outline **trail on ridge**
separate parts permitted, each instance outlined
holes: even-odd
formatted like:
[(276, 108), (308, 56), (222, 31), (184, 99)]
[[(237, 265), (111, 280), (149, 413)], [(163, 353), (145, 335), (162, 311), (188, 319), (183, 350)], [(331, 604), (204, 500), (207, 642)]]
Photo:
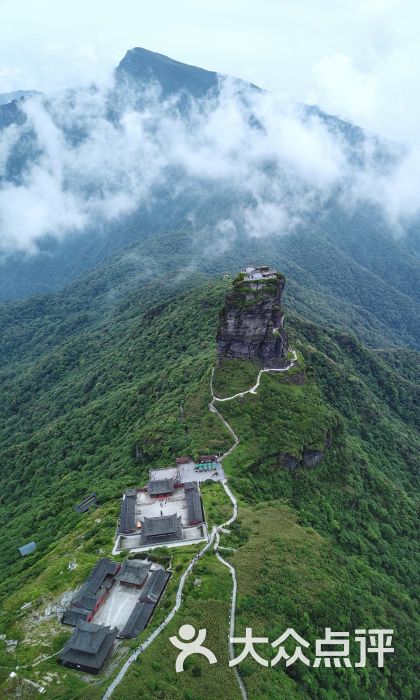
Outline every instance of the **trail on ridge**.
[[(232, 516), (224, 523), (213, 527), (208, 542), (190, 561), (180, 580), (177, 591), (175, 605), (160, 625), (152, 632), (148, 638), (133, 651), (103, 695), (101, 700), (108, 700), (114, 691), (123, 679), (130, 667), (152, 643), (171, 621), (182, 604), (182, 597), (185, 583), (195, 564), (212, 546), (219, 561), (230, 570), (233, 582), (229, 628), (229, 634), (230, 638), (234, 637), (236, 609), (237, 585), (237, 580), (235, 568), (221, 556), (218, 550), (219, 544), (220, 532), (236, 520), (238, 512), (237, 500), (228, 485), (226, 476), (221, 483), (233, 506)], [(236, 449), (240, 441), (233, 429), (214, 405), (216, 401), (220, 402), (229, 401), (249, 393), (256, 394), (263, 372), (283, 372), (289, 370), (295, 363), (297, 359), (296, 351), (293, 351), (292, 360), (286, 367), (279, 369), (263, 369), (259, 372), (256, 384), (248, 390), (223, 399), (216, 397), (213, 390), (214, 366), (211, 373), (210, 386), (212, 399), (209, 405), (209, 410), (218, 416), (233, 437), (234, 443), (220, 458), (220, 463)], [(235, 673), (243, 700), (248, 698), (246, 689), (236, 667), (233, 668)], [(233, 643), (229, 641), (229, 654), (231, 661), (234, 657)]]

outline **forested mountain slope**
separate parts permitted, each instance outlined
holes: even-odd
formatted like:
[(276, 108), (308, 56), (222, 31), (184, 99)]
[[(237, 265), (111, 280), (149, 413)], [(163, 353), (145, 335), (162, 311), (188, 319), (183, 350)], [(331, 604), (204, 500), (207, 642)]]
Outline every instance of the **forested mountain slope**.
[[(197, 274), (175, 266), (181, 247), (171, 250), (165, 275), (156, 267), (123, 256), (57, 294), (1, 306), (0, 434), (1, 576), (2, 613), (0, 632), (19, 641), (14, 652), (2, 648), (1, 675), (5, 695), (23, 687), (7, 677), (16, 664), (28, 664), (26, 677), (38, 681), (49, 671), (59, 674), (45, 694), (52, 699), (86, 697), (86, 684), (77, 673), (61, 670), (53, 659), (32, 669), (31, 664), (40, 654), (57, 652), (69, 633), (43, 612), (58, 596), (79, 584), (99, 554), (110, 552), (121, 490), (145, 481), (150, 466), (166, 466), (177, 454), (222, 451), (231, 445), (231, 436), (208, 408), (218, 315), (231, 280), (220, 275)], [(413, 645), (419, 617), (415, 604), (418, 581), (415, 550), (419, 439), (415, 431), (418, 406), (418, 353), (401, 348), (368, 349), (350, 331), (354, 324), (378, 342), (388, 332), (376, 317), (339, 298), (329, 306), (325, 287), (315, 285), (313, 295), (298, 277), (289, 279), (283, 300), (290, 345), (298, 351), (299, 363), (289, 376), (264, 376), (258, 395), (223, 405), (223, 414), (241, 438), (240, 447), (224, 462), (230, 485), (240, 499), (239, 523), (222, 542), (236, 550), (231, 559), (238, 571), (238, 630), (250, 625), (271, 637), (290, 625), (313, 641), (327, 626), (348, 631), (361, 626), (395, 627), (395, 653), (381, 672), (372, 663), (362, 672), (340, 672), (293, 667), (288, 673), (278, 666), (267, 677), (259, 667), (246, 663), (243, 672), (250, 699), (282, 695), (293, 698), (416, 698)], [(114, 697), (148, 697), (157, 691), (163, 699), (194, 697), (199, 683), (203, 697), (214, 697), (214, 683), (226, 683), (233, 699), (237, 690), (221, 663), (210, 676), (204, 661), (175, 680), (174, 664), (158, 665), (153, 644), (144, 658), (140, 679), (135, 664)], [(209, 555), (196, 571), (205, 583), (200, 590), (187, 586), (184, 608), (155, 647), (171, 661), (175, 654), (167, 640), (183, 619), (211, 627), (210, 639), (222, 649), (227, 632), (229, 578)], [(311, 470), (300, 467), (291, 473), (284, 467), (284, 454), (301, 458), (305, 447), (326, 453), (323, 461)], [(219, 523), (229, 508), (218, 493), (205, 496), (206, 514)], [(93, 490), (98, 494), (99, 509), (85, 517), (74, 512), (73, 505)], [(216, 371), (216, 384), (228, 392), (230, 381), (247, 383), (255, 368), (244, 368), (244, 378)], [(175, 576), (165, 606), (173, 599), (177, 577), (186, 565), (186, 554), (177, 552)], [(33, 538), (38, 551), (22, 560), (16, 548)], [(88, 687), (91, 698), (100, 697), (107, 680)], [(233, 256), (224, 264), (234, 267)]]
[[(9, 198), (27, 192), (28, 202), (37, 191), (37, 168), (53, 178), (56, 169), (62, 174), (53, 184), (64, 212), (78, 202), (76, 221), (87, 218), (82, 227), (61, 231), (59, 218), (50, 225), (49, 233), (35, 238), (31, 251), (8, 249), (1, 253), (0, 299), (22, 298), (59, 289), (107, 260), (113, 267), (116, 253), (130, 270), (136, 257), (139, 267), (158, 274), (181, 267), (210, 274), (233, 270), (252, 261), (270, 261), (284, 269), (313, 307), (325, 306), (326, 314), (354, 316), (354, 330), (372, 345), (401, 344), (419, 348), (419, 265), (416, 253), (417, 221), (410, 222), (410, 238), (397, 237), (382, 207), (367, 200), (347, 201), (345, 180), (319, 194), (316, 183), (327, 168), (328, 150), (339, 144), (350, 164), (364, 164), (371, 150), (376, 179), (382, 177), (397, 156), (389, 144), (380, 143), (361, 129), (312, 107), (301, 105), (293, 123), (300, 128), (292, 140), (299, 145), (314, 127), (321, 160), (307, 165), (315, 171), (314, 178), (302, 186), (293, 159), (275, 163), (275, 152), (269, 150), (241, 180), (242, 157), (258, 148), (265, 129), (252, 112), (252, 95), (264, 93), (240, 80), (234, 83), (239, 94), (221, 97), (221, 76), (140, 48), (129, 51), (115, 71), (115, 85), (102, 97), (94, 87), (79, 97), (76, 89), (58, 99), (42, 97), (29, 127), (23, 101), (0, 105), (0, 124), (6, 149), (0, 180)], [(219, 125), (231, 112), (236, 110), (242, 129), (247, 129), (247, 148), (239, 148), (233, 162)], [(187, 132), (197, 139), (196, 147), (181, 164), (165, 153), (173, 148), (170, 135)], [(255, 209), (260, 198), (269, 211), (285, 206), (294, 224), (265, 229), (264, 210)], [(221, 113), (207, 144), (205, 127), (196, 116), (210, 98), (208, 122), (219, 108)], [(52, 155), (36, 132), (38, 110), (49, 127), (56, 152)], [(235, 233), (222, 227), (237, 220), (238, 212), (247, 212), (256, 223), (247, 233), (239, 221)], [(107, 219), (101, 213), (103, 206), (112, 208), (114, 195), (117, 203), (127, 197), (132, 206)], [(270, 175), (262, 192), (244, 189), (244, 179), (250, 176), (264, 180)], [(281, 113), (275, 114), (275, 136), (282, 140)], [(337, 153), (328, 167), (339, 169), (343, 154)], [(144, 106), (145, 95), (157, 88), (159, 94)], [(17, 238), (32, 226), (32, 217), (22, 225)], [(137, 201), (135, 193), (145, 187), (149, 195)], [(128, 125), (138, 119), (138, 131), (127, 132)], [(220, 150), (207, 162), (206, 153), (213, 147)], [(157, 181), (147, 190), (157, 162)], [(89, 154), (84, 173), (76, 167)], [(136, 157), (127, 157), (124, 138)], [(188, 151), (185, 135), (178, 149)], [(49, 189), (40, 198), (49, 201)], [(88, 213), (97, 206), (97, 217)], [(274, 191), (264, 199), (266, 188)], [(163, 141), (155, 144), (156, 132)], [(109, 154), (102, 165), (100, 155)], [(221, 167), (220, 178), (213, 170)], [(69, 190), (73, 198), (65, 199)]]

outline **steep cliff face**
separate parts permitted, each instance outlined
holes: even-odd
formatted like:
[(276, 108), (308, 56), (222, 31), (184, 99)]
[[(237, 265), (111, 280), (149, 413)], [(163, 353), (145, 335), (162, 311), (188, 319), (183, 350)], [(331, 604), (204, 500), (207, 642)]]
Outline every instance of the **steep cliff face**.
[(287, 336), (283, 326), (283, 311), (281, 305), (281, 298), (285, 283), (285, 277), (277, 272), (272, 276), (266, 279), (246, 279), (246, 275), (241, 274), (235, 279), (232, 290), (226, 297), (224, 307), (221, 312), (217, 340), (218, 358), (259, 360), (265, 367), (275, 367), (284, 365), (287, 349)]

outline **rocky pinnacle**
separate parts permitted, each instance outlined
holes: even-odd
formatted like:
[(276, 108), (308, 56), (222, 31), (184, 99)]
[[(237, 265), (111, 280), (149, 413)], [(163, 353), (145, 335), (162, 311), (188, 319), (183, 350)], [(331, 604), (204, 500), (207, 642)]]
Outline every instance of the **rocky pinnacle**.
[[(283, 366), (287, 351), (287, 335), (283, 326), (283, 311), (281, 305), (281, 298), (285, 283), (284, 274), (271, 270), (262, 274), (258, 270), (268, 270), (268, 268), (247, 268), (234, 279), (232, 290), (226, 297), (224, 306), (220, 314), (219, 326), (217, 336), (217, 349), (219, 358), (258, 360), (264, 367)], [(248, 274), (246, 270), (254, 271)]]

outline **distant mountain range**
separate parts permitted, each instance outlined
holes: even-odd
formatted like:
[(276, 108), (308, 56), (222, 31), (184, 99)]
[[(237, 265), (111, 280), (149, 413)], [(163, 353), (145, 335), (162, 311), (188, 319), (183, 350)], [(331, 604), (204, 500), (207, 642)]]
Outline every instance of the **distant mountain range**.
[[(163, 184), (151, 202), (113, 220), (61, 238), (48, 236), (39, 241), (39, 252), (31, 255), (21, 252), (3, 254), (1, 262), (0, 301), (55, 291), (106, 262), (105, 270), (137, 266), (139, 277), (146, 264), (150, 269), (165, 271), (183, 267), (216, 274), (234, 269), (251, 261), (275, 264), (293, 277), (294, 283), (301, 285), (306, 313), (319, 319), (320, 309), (325, 309), (325, 318), (334, 323), (344, 321), (374, 346), (389, 343), (419, 347), (419, 273), (417, 239), (417, 227), (412, 227), (411, 238), (395, 239), (379, 210), (371, 205), (361, 205), (348, 212), (333, 197), (322, 203), (322, 208), (303, 217), (293, 234), (281, 237), (272, 236), (262, 239), (243, 238), (232, 240), (227, 248), (221, 246), (213, 226), (223, 217), (228, 218), (234, 209), (246, 204), (241, 193), (214, 182), (202, 188), (193, 178), (179, 189), (175, 174), (173, 179)], [(217, 73), (181, 63), (159, 54), (139, 48), (129, 50), (115, 71), (115, 87), (108, 97), (108, 119), (112, 122), (117, 112), (125, 107), (128, 92), (135, 105), (147, 86), (159, 86), (162, 99), (178, 94), (198, 100), (219, 93), (221, 76)], [(12, 151), (3, 173), (3, 182), (20, 182), (26, 169), (40, 155), (29, 133), (24, 132)], [(324, 113), (315, 107), (304, 106), (306, 115), (317, 114), (332, 132), (339, 133), (353, 151), (355, 158), (360, 156), (365, 135), (362, 129)], [(0, 105), (0, 125), (3, 129), (26, 121), (21, 106), (28, 92), (15, 94), (21, 98)], [(238, 89), (248, 90), (250, 85), (238, 80)], [(68, 132), (68, 139), (77, 139), (84, 135)]]

